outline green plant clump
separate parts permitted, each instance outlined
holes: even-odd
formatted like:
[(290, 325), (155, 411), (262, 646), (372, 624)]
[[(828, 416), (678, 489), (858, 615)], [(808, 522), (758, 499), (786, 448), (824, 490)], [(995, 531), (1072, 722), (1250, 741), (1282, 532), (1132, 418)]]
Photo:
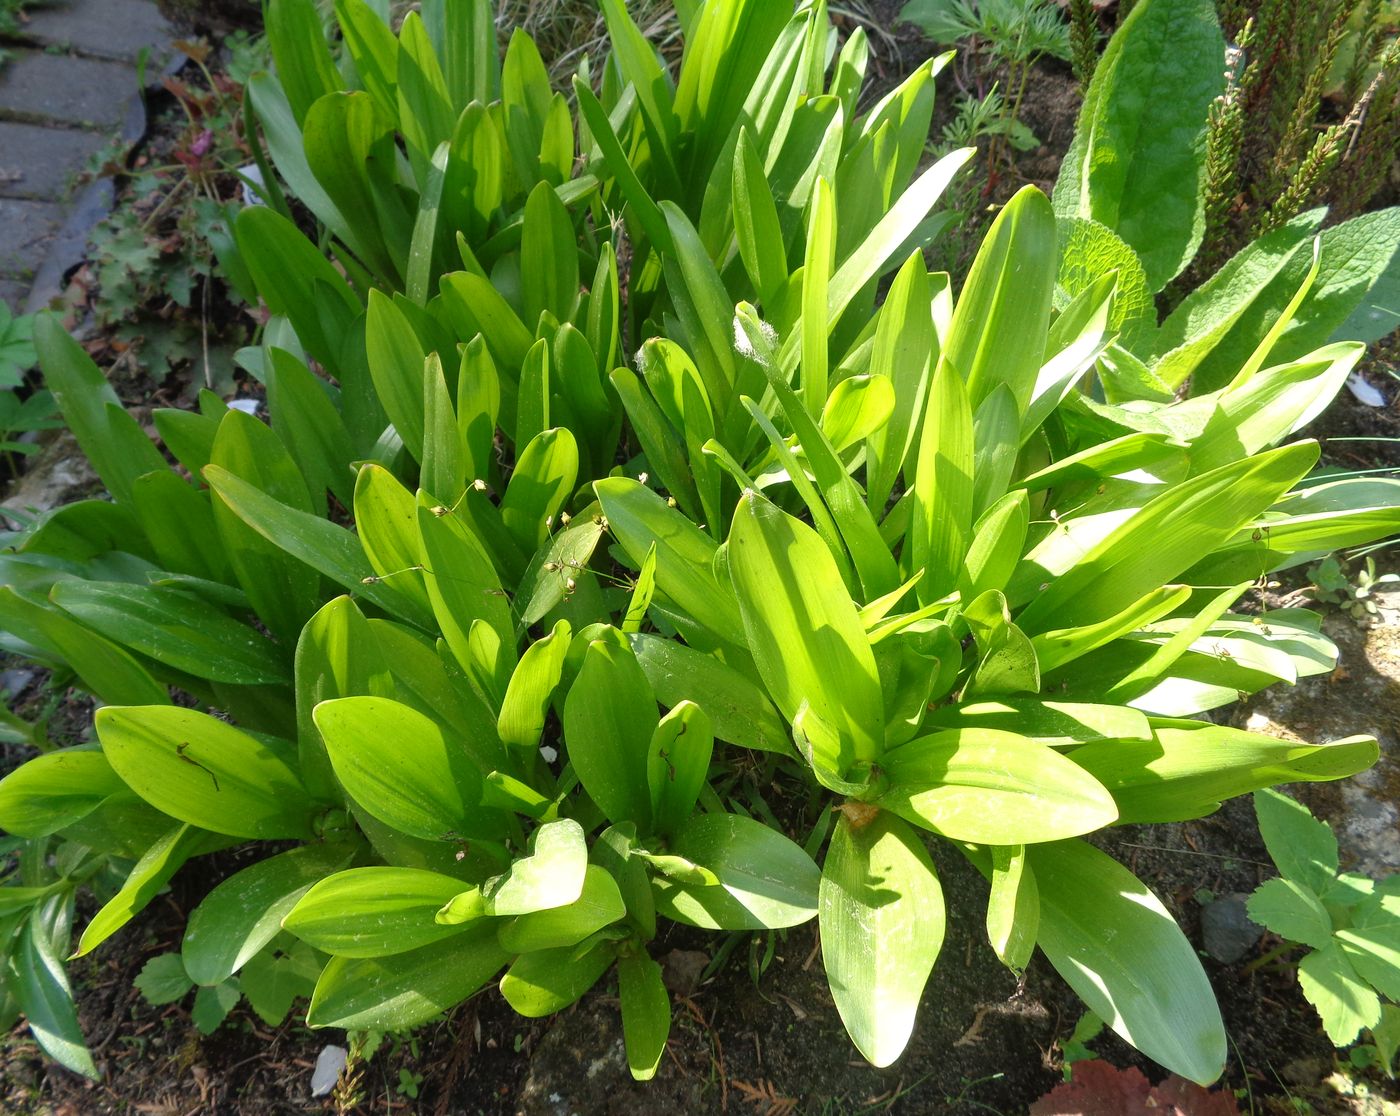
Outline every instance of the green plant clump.
[(1281, 876), (1264, 882), (1248, 900), (1249, 916), (1285, 940), (1268, 958), (1302, 947), (1308, 950), (1297, 963), (1298, 980), (1305, 997), (1317, 1009), (1329, 1038), (1340, 1048), (1355, 1043), (1363, 1029), (1370, 1032), (1371, 1042), (1354, 1048), (1352, 1061), (1359, 1066), (1374, 1064), (1390, 1077), (1400, 1043), (1400, 892), (1400, 875), (1390, 875), (1377, 880), (1358, 872), (1340, 872), (1336, 837), (1328, 825), (1312, 816), (1305, 806), (1277, 791), (1256, 791), (1254, 801), (1262, 837)]
[[(616, 0), (603, 2), (612, 51), (580, 64), (573, 112), (523, 33), (497, 58), (487, 3), (426, 2), (395, 31), (365, 0), (337, 0), (338, 56), (311, 0), (271, 0), (266, 22), (277, 73), (253, 76), (248, 97), (267, 147), (268, 204), (241, 213), (223, 265), (255, 287), (272, 318), (242, 365), (267, 386), (271, 425), (204, 393), (200, 413), (154, 413), (171, 466), (54, 318), (39, 318), (35, 340), (53, 394), (112, 496), (53, 511), (3, 561), (3, 644), (72, 673), (100, 700), (96, 743), (42, 754), (0, 783), (0, 821), (53, 876), (0, 888), (5, 1003), (64, 1064), (91, 1072), (60, 963), (84, 872), (105, 902), (77, 938), (83, 955), (121, 928), (191, 859), (254, 841), (279, 849), (221, 882), (190, 916), (179, 954), (142, 979), (159, 996), (198, 986), (211, 1018), (241, 994), (270, 1019), (312, 981), (308, 1023), (360, 1031), (405, 1029), (438, 1016), (491, 982), (526, 1017), (560, 1011), (600, 981), (615, 982), (631, 1073), (652, 1077), (665, 1050), (672, 1007), (650, 948), (665, 920), (715, 931), (779, 931), (817, 918), (833, 999), (858, 1050), (877, 1066), (899, 1058), (944, 937), (944, 901), (928, 840), (965, 854), (988, 878), (987, 935), (1013, 971), (1040, 950), (1107, 1025), (1172, 1071), (1205, 1083), (1224, 1067), (1225, 1033), (1200, 961), (1158, 898), (1084, 836), (1116, 823), (1184, 820), (1278, 781), (1340, 779), (1375, 761), (1372, 738), (1299, 745), (1194, 719), (1242, 694), (1330, 669), (1337, 653), (1306, 610), (1232, 611), (1262, 575), (1400, 530), (1400, 481), (1310, 478), (1318, 446), (1289, 439), (1337, 393), (1361, 344), (1276, 359), (1277, 330), (1264, 331), (1224, 384), (1187, 401), (1107, 401), (1122, 275), (1096, 276), (1057, 306), (1058, 225), (1049, 199), (1028, 187), (998, 215), (960, 291), (920, 251), (946, 223), (938, 202), (968, 151), (919, 170), (939, 58), (861, 113), (865, 37), (837, 41), (823, 4), (717, 0), (683, 7), (684, 49), (674, 75)], [(806, 788), (776, 814), (771, 783)], [(304, 236), (289, 195), (319, 222)]]

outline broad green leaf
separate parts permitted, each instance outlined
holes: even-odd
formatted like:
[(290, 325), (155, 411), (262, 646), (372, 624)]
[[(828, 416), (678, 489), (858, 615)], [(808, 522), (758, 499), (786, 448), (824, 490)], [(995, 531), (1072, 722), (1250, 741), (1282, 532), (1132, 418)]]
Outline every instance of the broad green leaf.
[(645, 1082), (654, 1076), (666, 1047), (671, 1021), (670, 997), (662, 978), (661, 966), (642, 950), (622, 954), (618, 960), (619, 990), (625, 1047), (629, 1068), (634, 1079)]
[(1324, 744), (1305, 744), (1196, 720), (1153, 720), (1153, 742), (1117, 741), (1085, 744), (1069, 753), (1071, 759), (1109, 789), (1118, 805), (1120, 823), (1178, 821), (1210, 814), (1225, 800), (1279, 782), (1328, 781), (1358, 773), (1374, 763), (1379, 753), (1374, 738), (1359, 736)]
[(699, 705), (708, 715), (715, 737), (741, 747), (790, 754), (792, 747), (788, 729), (759, 684), (716, 657), (696, 650), (676, 640), (640, 632), (628, 638), (657, 699), (671, 708), (688, 699)]
[(526, 602), (518, 611), (521, 625), (536, 624), (571, 595), (570, 581), (579, 582), (578, 571), (585, 571), (607, 527), (599, 515), (574, 523), (554, 535), (547, 547), (541, 547), (521, 577), (518, 599)]
[(319, 514), (326, 515), (326, 490), (330, 489), (340, 503), (349, 507), (355, 479), (350, 472), (350, 462), (354, 455), (350, 435), (324, 384), (299, 360), (285, 350), (272, 348), (272, 374), (267, 380), (267, 407), (272, 413), (273, 427), (305, 475), (312, 502)]
[(1326, 909), (1313, 891), (1304, 885), (1288, 879), (1278, 878), (1265, 881), (1248, 899), (1248, 912), (1251, 919), (1283, 938), (1309, 945), (1316, 949), (1325, 949), (1332, 940), (1332, 921)]
[(420, 563), (420, 543), (417, 524), (417, 500), (388, 470), (370, 462), (360, 469), (355, 484), (353, 509), (356, 527), (362, 548), (376, 576), (413, 601), (416, 607), (428, 612), (431, 607), (421, 571), (416, 568)]
[(1145, 358), (1151, 352), (1156, 332), (1156, 310), (1142, 263), (1135, 252), (1111, 229), (1095, 220), (1077, 216), (1058, 219), (1059, 263), (1056, 282), (1067, 300), (1079, 295), (1105, 275), (1116, 273), (1109, 327), (1128, 351)]
[(204, 478), (227, 507), (262, 538), (301, 563), (392, 614), (425, 627), (429, 626), (428, 617), (411, 596), (400, 592), (396, 585), (374, 574), (359, 540), (349, 531), (330, 521), (281, 502), (230, 472), (212, 464), (205, 469)]
[[(301, 123), (280, 80), (274, 74), (259, 72), (251, 75), (246, 86), (246, 97), (254, 112), (273, 165), (294, 194), (331, 233), (349, 245), (354, 239), (345, 219), (311, 170), (306, 154)], [(245, 207), (236, 226), (236, 238), (243, 261), (254, 277), (259, 293), (267, 296), (262, 283), (268, 272), (257, 273), (248, 257), (245, 229), (263, 218), (245, 222), (241, 219), (250, 209), (266, 209), (274, 218), (290, 221), (284, 198), (282, 206)], [(299, 237), (300, 244), (286, 246), (287, 250), (314, 258), (331, 270), (328, 260), (304, 237)], [(306, 280), (307, 276), (288, 277), (294, 284)], [(268, 241), (262, 247), (277, 249)], [(276, 195), (270, 187), (268, 193)]]
[[(1073, 144), (1063, 163), (1055, 189), (1056, 212), (1095, 220), (1117, 233), (1140, 257), (1152, 291), (1161, 290), (1193, 257), (1203, 234), (1204, 131), (1210, 104), (1222, 90), (1224, 44), (1213, 5), (1207, 0), (1150, 0), (1135, 7), (1111, 40), (1096, 67), (1080, 113)], [(1166, 100), (1155, 94), (1165, 88), (1174, 91)]]
[(496, 927), (487, 920), (452, 937), (386, 958), (332, 958), (322, 973), (308, 1009), (307, 1023), (314, 1027), (399, 1030), (424, 1023), (461, 1002), (488, 982), (509, 961), (509, 956), (495, 941)]
[(124, 926), (162, 891), (173, 876), (191, 857), (208, 852), (227, 843), (184, 823), (167, 831), (154, 842), (134, 864), (120, 890), (99, 909), (85, 928), (73, 956), (78, 957), (87, 954)]
[(1118, 613), (1097, 623), (1053, 630), (1034, 636), (1032, 642), (1043, 673), (1047, 673), (1174, 611), (1191, 597), (1190, 587), (1182, 585), (1165, 585), (1150, 591)]
[(919, 835), (903, 821), (886, 812), (850, 803), (838, 819), (820, 878), (820, 919), (823, 962), (836, 1006), (850, 1036), (864, 1057), (878, 1068), (890, 1065), (901, 1055), (912, 1033), (916, 1011), (945, 935), (945, 907), (937, 874)]
[(341, 88), (341, 81), (328, 47), (320, 13), (314, 0), (270, 0), (266, 12), (267, 35), (279, 80), (285, 89), (298, 123), (302, 121), (311, 105), (319, 98)]
[(838, 382), (826, 398), (821, 418), (821, 428), (837, 453), (841, 453), (868, 437), (885, 425), (893, 412), (896, 401), (894, 390), (889, 379), (883, 376), (855, 375)]
[(1312, 815), (1302, 803), (1274, 789), (1263, 788), (1254, 792), (1253, 801), (1260, 832), (1270, 856), (1284, 878), (1306, 885), (1319, 895), (1324, 894), (1332, 885), (1339, 870), (1339, 859), (1337, 838), (1328, 824)]
[(216, 985), (232, 976), (275, 938), (282, 928), (282, 919), (313, 884), (330, 874), (347, 867), (355, 851), (352, 845), (326, 843), (306, 845), (265, 859), (228, 877), (208, 894), (189, 916), (181, 949), (184, 969), (196, 984)]
[[(261, 620), (290, 647), (304, 623), (320, 604), (319, 576), (312, 567), (293, 557), (248, 524), (216, 493), (211, 496), (215, 524), (236, 577)], [(235, 408), (223, 412), (208, 468), (223, 469), (272, 500), (311, 516), (312, 504), (303, 475), (275, 432), (253, 417)]]
[(657, 910), (666, 916), (707, 929), (772, 929), (802, 924), (817, 912), (820, 871), (803, 850), (778, 832), (753, 819), (735, 814), (712, 813), (694, 815), (681, 827), (671, 843), (671, 852), (703, 870), (698, 875), (717, 879), (717, 883), (676, 884), (655, 878)]
[(1319, 415), (1339, 392), (1364, 352), (1363, 345), (1352, 343), (1327, 346), (1298, 361), (1261, 370), (1245, 378), (1245, 371), (1214, 399), (1215, 406), (1207, 423), (1191, 448), (1192, 472), (1196, 474), (1275, 445)]
[[(743, 334), (797, 438), (821, 494), (820, 500), (805, 490), (802, 494), (815, 518), (823, 515), (823, 502), (850, 555), (866, 598), (890, 592), (899, 582), (897, 566), (881, 536), (873, 514), (837, 452), (820, 428), (815, 412), (811, 411), (783, 376), (772, 358), (769, 332), (750, 305), (742, 303), (735, 308), (734, 328)], [(740, 400), (763, 430), (781, 459), (789, 456), (787, 446), (764, 414), (751, 400)], [(806, 484), (805, 471), (784, 459), (789, 479), (801, 490)], [(842, 552), (829, 529), (822, 530), (838, 562)]]
[(918, 587), (919, 602), (927, 604), (946, 596), (957, 585), (967, 553), (967, 545), (974, 518), (974, 462), (973, 417), (963, 379), (953, 365), (940, 359), (928, 392), (914, 480), (912, 514), (908, 537), (909, 569), (925, 571)]
[(740, 132), (733, 162), (732, 202), (734, 222), (740, 255), (759, 301), (769, 312), (789, 278), (783, 237), (772, 193), (760, 158), (748, 129), (744, 128)]
[(1052, 701), (1026, 697), (1006, 697), (990, 700), (946, 705), (930, 713), (925, 723), (953, 728), (994, 729), (1013, 732), (1053, 747), (1062, 747), (1097, 740), (1152, 741), (1152, 730), (1146, 715), (1131, 707), (1086, 703)]
[(1361, 1030), (1379, 1024), (1381, 1017), (1381, 1002), (1375, 991), (1357, 974), (1340, 945), (1334, 944), (1326, 948), (1310, 952), (1298, 963), (1298, 980), (1304, 995), (1318, 1011), (1329, 1039), (1340, 1049), (1355, 1041)]
[[(1400, 253), (1400, 206), (1363, 214), (1321, 231), (1319, 269), (1310, 293), (1269, 353), (1271, 364), (1299, 359), (1330, 340), (1369, 340), (1375, 329), (1347, 328), (1354, 312)], [(1257, 294), (1195, 368), (1192, 385), (1197, 393), (1213, 389), (1229, 382), (1263, 336), (1277, 324), (1292, 295), (1300, 287), (1313, 262), (1310, 249), (1305, 244), (1291, 254), (1265, 286), (1256, 279)], [(1177, 311), (1197, 317), (1206, 313), (1213, 291)]]
[(483, 241), (503, 200), (510, 166), (509, 155), (495, 115), (480, 103), (471, 103), (460, 114), (453, 132), (443, 188), (442, 218), (447, 228), (459, 230), (472, 245)]
[(988, 591), (1002, 591), (1008, 583), (1023, 552), (1030, 518), (1028, 493), (1023, 489), (1017, 489), (1003, 496), (984, 512), (974, 525), (971, 539), (958, 583), (958, 590), (962, 599), (969, 601)]
[(89, 624), (77, 622), (60, 608), (29, 600), (10, 586), (0, 587), (0, 627), (53, 655), (71, 667), (86, 688), (107, 704), (158, 704), (169, 700), (168, 689), (152, 676), (145, 666), (118, 643), (98, 634)]
[(499, 943), (511, 953), (518, 954), (577, 945), (599, 930), (621, 919), (626, 912), (617, 884), (606, 870), (596, 865), (589, 865), (586, 870), (581, 891), (577, 898), (569, 903), (522, 914), (499, 926)]
[(101, 708), (94, 717), (97, 731), (112, 767), (134, 791), (156, 808), (191, 825), (229, 836), (265, 839), (300, 838), (309, 835), (313, 805), (294, 767), (295, 752), (292, 746), (248, 734), (212, 716), (190, 709), (171, 706)]
[(605, 940), (582, 954), (573, 946), (527, 953), (516, 958), (500, 981), (500, 992), (515, 1012), (527, 1018), (540, 1018), (562, 1010), (579, 1000), (610, 968), (616, 955), (616, 945)]
[(1010, 619), (1004, 596), (998, 591), (990, 590), (968, 603), (962, 615), (975, 640), (979, 662), (963, 693), (968, 697), (1025, 692), (1037, 693), (1040, 688), (1040, 672), (1031, 641)]
[(753, 491), (744, 495), (735, 514), (730, 539), (730, 571), (741, 606), (744, 629), (759, 672), (781, 713), (792, 721), (804, 707), (835, 735), (829, 746), (809, 758), (818, 772), (841, 778), (856, 761), (872, 762), (882, 749), (883, 721), (881, 691), (869, 642), (829, 552), (816, 533)]
[(34, 343), (46, 383), (72, 432), (108, 490), (119, 503), (131, 500), (131, 487), (137, 477), (168, 468), (158, 449), (129, 415), (122, 409), (118, 397), (86, 352), (63, 328), (57, 316), (45, 313), (34, 319)]
[(127, 584), (67, 580), (54, 585), (53, 603), (98, 631), (162, 663), (200, 678), (246, 685), (286, 683), (290, 678), (280, 650), (254, 629), (236, 621), (186, 593), (168, 589)]
[(1204, 360), (1212, 359), (1230, 370), (1217, 375), (1217, 387), (1230, 380), (1268, 329), (1241, 331), (1216, 359), (1214, 355), (1232, 335), (1234, 327), (1255, 302), (1264, 299), (1273, 281), (1297, 253), (1311, 253), (1306, 246), (1314, 239), (1326, 210), (1314, 209), (1299, 215), (1277, 229), (1250, 242), (1201, 285), (1187, 295), (1162, 324), (1151, 353), (1140, 353), (1144, 358), (1156, 354), (1154, 372), (1172, 388), (1184, 382)]
[(12, 958), (13, 988), (19, 1006), (35, 1039), (43, 1050), (67, 1069), (96, 1081), (101, 1077), (84, 1042), (69, 981), (37, 909), (19, 933), (16, 951)]
[(347, 697), (321, 703), (314, 710), (314, 720), (322, 735), (336, 775), (353, 799), (376, 817), (403, 833), (429, 840), (459, 839), (482, 834), (483, 820), (480, 810), (481, 775), (457, 740), (449, 739), (435, 722), (410, 707), (381, 697)]
[[(609, 380), (621, 402), (646, 458), (647, 466), (678, 503), (680, 508), (697, 520), (701, 512), (698, 492), (692, 474), (692, 462), (687, 460), (684, 438), (690, 436), (692, 425), (681, 420), (679, 426), (667, 419), (662, 408), (642, 387), (637, 377), (625, 368), (619, 368), (610, 373)], [(656, 353), (656, 344), (652, 341), (643, 346), (641, 363), (644, 370), (654, 369), (658, 361), (647, 359)], [(651, 391), (657, 392), (654, 382)]]
[(675, 250), (663, 254), (664, 272), (682, 332), (676, 339), (686, 343), (700, 373), (713, 406), (722, 411), (728, 404), (737, 369), (731, 320), (734, 303), (688, 217), (670, 201), (662, 201), (660, 205)]
[(426, 180), (432, 153), (440, 142), (449, 139), (456, 116), (438, 56), (418, 11), (410, 11), (403, 21), (399, 36), (400, 48), (396, 75), (399, 104), (398, 119), (414, 174), (420, 188)]
[(192, 986), (192, 979), (187, 973), (180, 953), (164, 953), (154, 957), (144, 965), (133, 983), (141, 992), (145, 1000), (156, 1007), (180, 1001), (187, 994)]
[(828, 397), (828, 340), (831, 323), (825, 313), (828, 288), (835, 255), (835, 201), (831, 183), (825, 177), (817, 177), (806, 229), (806, 246), (801, 284), (802, 326), (802, 353), (800, 378), (801, 398), (807, 410), (814, 415), (821, 414)]
[(422, 342), (401, 308), (390, 298), (373, 289), (369, 294), (366, 330), (368, 364), (377, 393), (406, 448), (415, 460), (422, 461), (424, 437), (424, 370), (425, 354)]
[(569, 648), (572, 632), (567, 621), (559, 620), (548, 635), (530, 644), (522, 655), (510, 679), (497, 723), (498, 733), (503, 743), (517, 750), (526, 770), (531, 768), (553, 697), (562, 677), (565, 657)]
[(968, 399), (974, 413), (998, 384), (1008, 385), (1020, 414), (1026, 412), (1045, 353), (1041, 341), (1048, 327), (1057, 263), (1055, 215), (1048, 199), (1034, 186), (1023, 187), (1000, 212), (983, 241), (957, 302), (941, 359), (965, 381)]
[(488, 0), (466, 0), (458, 3), (431, 3), (423, 5), (426, 27), (441, 59), (447, 88), (458, 110), (471, 100), (487, 104), (499, 98), (501, 85), (500, 64), (493, 32), (493, 7)]
[(133, 508), (161, 567), (169, 571), (231, 584), (236, 580), (220, 542), (209, 496), (169, 469), (144, 475), (137, 479), (132, 488)]
[(521, 244), (521, 277), (523, 305), (527, 327), (538, 320), (541, 312), (548, 311), (561, 322), (570, 320), (578, 303), (579, 293), (578, 240), (568, 213), (554, 189), (544, 182), (539, 182), (531, 192), (525, 207), (525, 219)]
[(1080, 840), (1032, 846), (1026, 851), (1038, 885), (1041, 912), (1038, 943), (1056, 969), (1090, 1009), (1131, 1045), (1169, 1070), (1205, 1086), (1215, 1081), (1224, 1068), (1227, 1042), (1216, 999), (1192, 946), (1161, 902), (1144, 884), (1110, 857)]
[[(1392, 886), (1390, 893), (1378, 893), (1355, 909), (1350, 928), (1339, 930), (1336, 935), (1347, 957), (1356, 971), (1387, 998), (1393, 1001), (1400, 990), (1400, 893)], [(1393, 876), (1388, 878), (1391, 885), (1397, 882)]]
[(0, 783), (0, 828), (15, 836), (33, 839), (48, 836), (89, 815), (109, 797), (126, 788), (101, 750), (79, 747), (61, 749), (34, 757), (9, 773)]
[(373, 866), (340, 871), (316, 882), (283, 918), (283, 927), (317, 949), (338, 957), (369, 958), (401, 954), (461, 932), (458, 925), (439, 924), (434, 916), (441, 907), (462, 891), (461, 880), (420, 869)]
[(411, 215), (394, 190), (397, 153), (390, 119), (384, 116), (367, 93), (352, 92), (322, 97), (309, 108), (303, 122), (303, 143), (308, 166), (347, 223), (348, 245), (369, 269), (397, 287), (402, 282), (404, 257), (411, 243)]
[(713, 572), (716, 543), (682, 514), (668, 506), (663, 498), (630, 478), (612, 477), (594, 482), (593, 488), (611, 529), (634, 564), (639, 568), (652, 544), (656, 546), (656, 588), (692, 618), (726, 642), (733, 642), (744, 625), (732, 586), (722, 583)]
[(1025, 846), (992, 846), (991, 892), (988, 903), (986, 924), (989, 941), (1003, 964), (1018, 974), (1023, 973), (1033, 954), (1039, 921), (1039, 896), (1034, 873), (1028, 866)]
[(670, 710), (662, 719), (652, 735), (647, 758), (647, 770), (654, 830), (663, 834), (674, 833), (691, 814), (707, 780), (713, 745), (713, 733), (710, 721), (703, 708), (690, 701), (683, 701)]
[(421, 544), (422, 566), (430, 599), (442, 633), (458, 663), (492, 705), (498, 708), (516, 661), (515, 632), (510, 608), (496, 571), (478, 539), (455, 515), (439, 515), (421, 492), (417, 514)]
[[(495, 730), (491, 713), (484, 701), (471, 687), (442, 645), (433, 646), (407, 628), (386, 620), (369, 620), (370, 631), (392, 676), (392, 693), (396, 700), (439, 723), (466, 751), (479, 770), (486, 772), (504, 766), (507, 759)], [(384, 696), (371, 689), (371, 696)]]
[(564, 708), (564, 728), (567, 756), (585, 790), (611, 822), (633, 821), (641, 832), (650, 832), (652, 820), (651, 796), (648, 787), (648, 750), (659, 719), (655, 699), (645, 676), (630, 649), (622, 648), (608, 639), (589, 642), (582, 667), (568, 693)]
[(925, 406), (931, 360), (935, 355), (936, 342), (930, 308), (931, 286), (922, 253), (912, 253), (894, 280), (880, 311), (871, 358), (871, 374), (888, 377), (896, 401), (887, 423), (871, 432), (867, 439), (867, 484), (870, 507), (882, 510), (912, 446)]
[(1034, 636), (1050, 628), (1103, 621), (1168, 582), (1231, 537), (1237, 529), (1268, 507), (1309, 469), (1319, 453), (1315, 444), (1304, 441), (1218, 468), (1173, 487), (1148, 502), (1084, 553), (1066, 574), (1053, 578), (1016, 619), (1020, 627)]
[(516, 860), (507, 873), (488, 882), (482, 889), (487, 904), (486, 913), (498, 916), (524, 915), (565, 906), (576, 901), (581, 894), (587, 878), (588, 852), (581, 824), (571, 819), (563, 819), (543, 824), (535, 833), (529, 854)]
[(502, 520), (524, 552), (532, 553), (548, 538), (557, 515), (573, 492), (578, 475), (579, 453), (577, 441), (567, 428), (557, 427), (542, 431), (521, 450), (501, 505)]
[(892, 750), (880, 761), (889, 787), (875, 802), (918, 825), (950, 838), (983, 844), (1012, 845), (1051, 841), (1093, 831), (1114, 822), (1119, 813), (1109, 792), (1091, 774), (1045, 745), (1010, 732), (981, 728), (948, 730), (917, 739)]
[(387, 21), (364, 0), (335, 0), (336, 21), (360, 82), (383, 112), (391, 116), (397, 113), (396, 77), (398, 45)]

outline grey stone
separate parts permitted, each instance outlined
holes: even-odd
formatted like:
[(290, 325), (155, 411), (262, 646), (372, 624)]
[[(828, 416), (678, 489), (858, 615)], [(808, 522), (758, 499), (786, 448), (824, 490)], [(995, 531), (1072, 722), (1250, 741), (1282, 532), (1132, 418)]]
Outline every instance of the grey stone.
[(101, 482), (71, 432), (65, 429), (54, 432), (51, 440), (26, 463), (26, 470), (13, 484), (9, 493), (0, 505), (0, 510), (13, 509), (31, 516), (100, 492), (102, 487)]
[(26, 36), (42, 44), (66, 47), (105, 57), (135, 60), (141, 50), (146, 49), (158, 57), (171, 51), (171, 41), (177, 34), (150, 0), (69, 0), (67, 4), (39, 7), (30, 10), (24, 29)]
[(37, 269), (26, 305), (27, 312), (33, 312), (45, 306), (61, 294), (67, 275), (86, 258), (88, 239), (92, 228), (109, 213), (113, 205), (114, 189), (111, 178), (100, 178), (91, 182), (71, 204), (67, 217), (51, 239), (42, 263)]
[(1227, 964), (1234, 964), (1246, 956), (1262, 936), (1264, 929), (1247, 917), (1246, 898), (1243, 894), (1233, 894), (1216, 899), (1203, 908), (1201, 918), (1204, 948), (1207, 954), (1217, 961)]
[(53, 203), (20, 199), (0, 198), (0, 277), (23, 278), (33, 273), (44, 259), (51, 238), (60, 225), (63, 215), (61, 207)]
[(67, 197), (76, 175), (89, 165), (94, 155), (104, 147), (105, 141), (102, 136), (88, 132), (4, 121), (0, 121), (0, 195), (54, 201)]
[(334, 1045), (326, 1045), (319, 1053), (313, 1072), (311, 1082), (311, 1096), (317, 1098), (329, 1095), (335, 1085), (348, 1060), (348, 1052), (346, 1048)]
[(45, 53), (40, 51), (24, 51), (11, 58), (0, 71), (0, 115), (35, 120), (50, 120), (80, 127), (110, 127), (121, 124), (127, 115), (130, 101), (136, 93), (136, 71), (129, 65), (118, 62)]
[(18, 280), (0, 279), (0, 301), (7, 305), (12, 313), (23, 313), (23, 308), (28, 291), (27, 283)]

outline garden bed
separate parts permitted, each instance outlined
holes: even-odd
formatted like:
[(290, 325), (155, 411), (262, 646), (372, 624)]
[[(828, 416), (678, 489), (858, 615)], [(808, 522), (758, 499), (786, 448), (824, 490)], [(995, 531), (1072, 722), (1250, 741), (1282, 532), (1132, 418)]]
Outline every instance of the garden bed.
[[(890, 1069), (872, 1070), (851, 1046), (825, 985), (815, 923), (767, 936), (740, 935), (712, 975), (717, 939), (668, 924), (652, 947), (666, 974), (675, 1023), (655, 1080), (630, 1082), (617, 1019), (616, 989), (605, 983), (558, 1017), (537, 1022), (515, 1016), (491, 987), (410, 1038), (388, 1039), (326, 1099), (310, 1097), (313, 1068), (324, 1046), (343, 1041), (343, 1031), (311, 1032), (295, 1019), (271, 1029), (242, 1004), (209, 1036), (196, 1031), (186, 1003), (153, 1007), (132, 984), (150, 958), (177, 948), (185, 919), (213, 885), (246, 862), (235, 849), (206, 858), (177, 875), (170, 889), (106, 946), (70, 966), (81, 1022), (103, 1076), (98, 1085), (48, 1066), (21, 1025), (6, 1038), (0, 1080), (0, 1109), (18, 1114), (382, 1112), (546, 1116), (640, 1113), (985, 1113), (1019, 1114), (1061, 1079), (1066, 1049), (1083, 1007), (1039, 955), (1020, 982), (992, 954), (980, 917), (987, 886), (946, 843), (935, 858), (951, 911), (948, 934), (907, 1053)], [(1342, 651), (1340, 670), (1214, 713), (1216, 721), (1322, 742), (1368, 731), (1381, 740), (1381, 763), (1356, 783), (1311, 784), (1299, 796), (1338, 830), (1346, 863), (1370, 872), (1400, 871), (1400, 738), (1400, 598), (1390, 593), (1369, 627), (1334, 609), (1325, 626)], [(1270, 947), (1266, 939), (1233, 962), (1206, 962), (1233, 1046), (1223, 1085), (1238, 1096), (1241, 1112), (1389, 1116), (1400, 1102), (1400, 1084), (1340, 1062), (1287, 965), (1248, 967)], [(162, 291), (89, 335), (85, 344), (103, 366), (124, 370), (112, 382), (138, 417), (156, 406), (192, 405), (207, 376), (222, 396), (262, 399), (261, 387), (233, 371), (231, 353), (253, 321), (215, 286), (211, 297), (179, 306)], [(1115, 829), (1095, 839), (1153, 888), (1199, 947), (1202, 909), (1218, 898), (1250, 892), (1272, 872), (1248, 801), (1237, 799), (1209, 817), (1186, 823)], [(1079, 88), (1066, 66), (1042, 62), (1029, 86), (1022, 118), (1041, 141), (987, 187), (968, 230), (951, 230), (948, 267), (965, 269), (985, 228), (979, 210), (1003, 202), (1026, 181), (1050, 189), (1073, 130)], [(1347, 392), (1302, 434), (1323, 440), (1325, 461), (1345, 470), (1400, 467), (1400, 403), (1393, 345), (1372, 355), (1366, 374), (1386, 402), (1368, 407)], [(877, 51), (875, 94), (891, 87), (933, 49), (907, 25)], [(188, 138), (188, 118), (168, 101), (141, 158), (163, 161)], [(84, 739), (92, 703), (73, 692), (48, 720), (55, 743)], [(1110, 1035), (1092, 1043), (1093, 1051), (1116, 1065), (1161, 1071)], [(76, 324), (88, 310), (92, 269), (75, 275), (70, 311)], [(164, 352), (214, 338), (219, 375), (205, 356), (167, 361)], [(154, 203), (150, 193), (129, 187), (117, 209), (146, 221)], [(16, 698), (22, 711), (50, 700), (41, 675), (31, 675)], [(60, 438), (37, 460), (39, 469), (63, 474), (71, 451)], [(1295, 570), (1271, 599), (1305, 588)], [(897, 5), (876, 4), (874, 18), (888, 28)], [(26, 756), (9, 751), (5, 771)]]

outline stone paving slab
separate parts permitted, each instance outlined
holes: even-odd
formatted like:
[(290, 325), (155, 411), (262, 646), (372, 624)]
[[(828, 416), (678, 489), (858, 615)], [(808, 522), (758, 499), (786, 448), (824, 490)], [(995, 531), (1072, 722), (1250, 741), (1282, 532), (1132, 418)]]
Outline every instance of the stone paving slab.
[(76, 130), (52, 128), (0, 120), (0, 194), (11, 197), (55, 201), (64, 199), (69, 193), (76, 176), (108, 142), (101, 134)]
[(62, 207), (56, 203), (20, 199), (0, 198), (0, 276), (11, 278), (25, 278), (32, 275), (44, 260), (51, 238), (61, 225), (64, 216)]
[[(67, 5), (31, 8), (23, 29), (25, 37), (41, 44), (67, 48), (102, 57), (134, 62), (144, 48), (154, 56), (166, 55), (174, 49), (168, 44), (178, 35), (149, 0), (72, 0)], [(150, 70), (155, 73), (159, 65), (151, 65)]]
[(29, 51), (11, 57), (0, 70), (0, 115), (47, 119), (78, 128), (112, 128), (123, 123), (136, 88), (135, 71), (128, 65), (118, 62)]

